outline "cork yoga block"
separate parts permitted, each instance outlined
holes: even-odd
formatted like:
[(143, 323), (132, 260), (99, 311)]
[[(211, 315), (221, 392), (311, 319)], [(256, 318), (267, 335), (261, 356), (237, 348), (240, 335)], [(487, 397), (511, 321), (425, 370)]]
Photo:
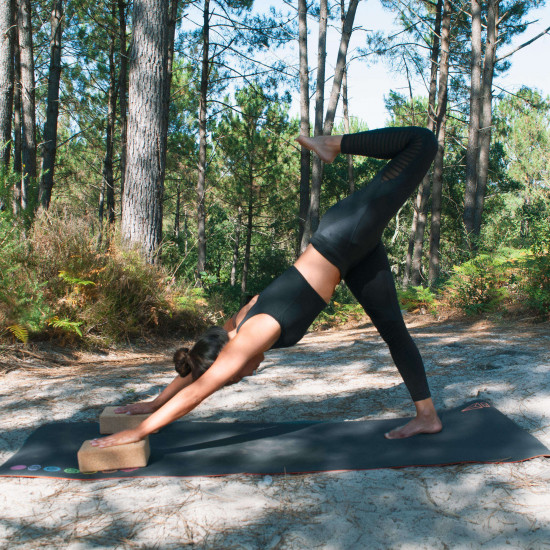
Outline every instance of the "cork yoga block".
[(77, 453), (79, 468), (81, 472), (91, 472), (129, 468), (146, 467), (150, 454), (150, 449), (148, 437), (144, 438), (146, 439), (133, 443), (103, 448), (91, 446), (91, 440), (85, 441)]
[(149, 414), (128, 415), (124, 413), (118, 414), (114, 412), (117, 407), (110, 406), (105, 408), (99, 417), (100, 430), (100, 434), (111, 434), (128, 429), (136, 428), (141, 422), (150, 416)]

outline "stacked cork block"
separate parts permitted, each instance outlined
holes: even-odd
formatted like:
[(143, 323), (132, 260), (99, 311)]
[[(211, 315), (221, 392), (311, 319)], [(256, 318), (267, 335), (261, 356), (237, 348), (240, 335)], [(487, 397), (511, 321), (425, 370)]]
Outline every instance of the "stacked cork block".
[[(133, 443), (102, 448), (91, 445), (91, 440), (84, 441), (77, 454), (80, 472), (91, 472), (129, 468), (146, 467), (150, 454), (150, 449), (148, 437), (146, 439)], [(134, 415), (120, 414), (114, 414), (115, 407), (106, 407), (99, 417), (100, 434), (110, 434), (137, 427), (149, 414)]]
[(99, 417), (100, 430), (100, 434), (112, 434), (121, 431), (135, 428), (140, 425), (142, 421), (148, 418), (149, 414), (139, 414), (131, 415), (123, 413), (119, 414), (114, 413), (117, 408), (110, 406), (105, 408)]

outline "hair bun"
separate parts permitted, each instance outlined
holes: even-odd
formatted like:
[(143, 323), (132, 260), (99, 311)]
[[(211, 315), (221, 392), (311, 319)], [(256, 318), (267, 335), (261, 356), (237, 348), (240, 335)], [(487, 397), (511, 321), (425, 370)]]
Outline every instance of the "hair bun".
[(192, 361), (189, 355), (189, 348), (181, 347), (174, 353), (173, 360), (175, 367), (176, 372), (182, 377), (184, 377), (191, 373), (192, 367)]

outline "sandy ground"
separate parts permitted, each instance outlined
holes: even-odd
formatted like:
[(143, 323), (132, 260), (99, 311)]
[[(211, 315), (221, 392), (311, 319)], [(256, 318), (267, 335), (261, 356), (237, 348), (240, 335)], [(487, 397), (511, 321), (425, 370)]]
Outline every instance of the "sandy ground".
[[(237, 475), (218, 478), (164, 478), (86, 482), (48, 479), (0, 478), (0, 548), (36, 548), (251, 549), (516, 549), (550, 549), (550, 459), (536, 459), (518, 464), (457, 466), (265, 477)], [(188, 417), (220, 421), (278, 421), (302, 419), (352, 420), (412, 415), (408, 394), (395, 370), (386, 347), (369, 324), (352, 328), (310, 334), (295, 348), (270, 352), (258, 375), (217, 393)], [(437, 407), (453, 407), (472, 398), (485, 397), (550, 448), (550, 325), (441, 322), (408, 316), (407, 321), (423, 355)], [(153, 395), (174, 376), (168, 356), (159, 352), (141, 353), (119, 352), (104, 356), (88, 354), (57, 359), (30, 356), (15, 369), (0, 376), (0, 462), (9, 458), (36, 427), (49, 420), (94, 420), (105, 405), (144, 399)]]

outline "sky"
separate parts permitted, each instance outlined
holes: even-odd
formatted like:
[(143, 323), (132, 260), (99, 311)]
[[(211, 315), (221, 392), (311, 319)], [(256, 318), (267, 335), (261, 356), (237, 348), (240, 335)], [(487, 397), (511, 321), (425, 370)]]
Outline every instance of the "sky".
[[(392, 73), (383, 61), (368, 66), (361, 60), (351, 61), (348, 76), (350, 114), (366, 122), (369, 128), (383, 127), (388, 117), (384, 104), (384, 97), (392, 89), (408, 95), (408, 86), (406, 77)], [(538, 89), (545, 96), (550, 96), (550, 35), (546, 34), (531, 45), (517, 52), (509, 58), (512, 64), (511, 69), (503, 76), (495, 80), (496, 85), (513, 92), (519, 90), (522, 85)], [(391, 28), (396, 28), (393, 23), (394, 15), (384, 10), (378, 0), (364, 0), (359, 3), (355, 20), (355, 26), (363, 30), (355, 30), (350, 41), (350, 52), (363, 45), (365, 40), (365, 30), (388, 32)], [(530, 11), (528, 20), (537, 22), (530, 25), (524, 34), (517, 38), (512, 45), (503, 47), (502, 52), (507, 52), (538, 34), (550, 25), (550, 6)], [(330, 65), (332, 74), (336, 59), (339, 43), (338, 33), (334, 30), (328, 34), (327, 45), (327, 76)], [(308, 53), (310, 67), (316, 64), (317, 35), (315, 25), (309, 23), (310, 31), (308, 39)], [(427, 96), (427, 91), (419, 81), (412, 90), (414, 94)], [(296, 94), (290, 113), (297, 116), (299, 111), (299, 102)], [(271, 5), (280, 5), (280, 2), (271, 1)], [(342, 115), (339, 108), (336, 121)], [(330, 92), (327, 87), (326, 97)]]

